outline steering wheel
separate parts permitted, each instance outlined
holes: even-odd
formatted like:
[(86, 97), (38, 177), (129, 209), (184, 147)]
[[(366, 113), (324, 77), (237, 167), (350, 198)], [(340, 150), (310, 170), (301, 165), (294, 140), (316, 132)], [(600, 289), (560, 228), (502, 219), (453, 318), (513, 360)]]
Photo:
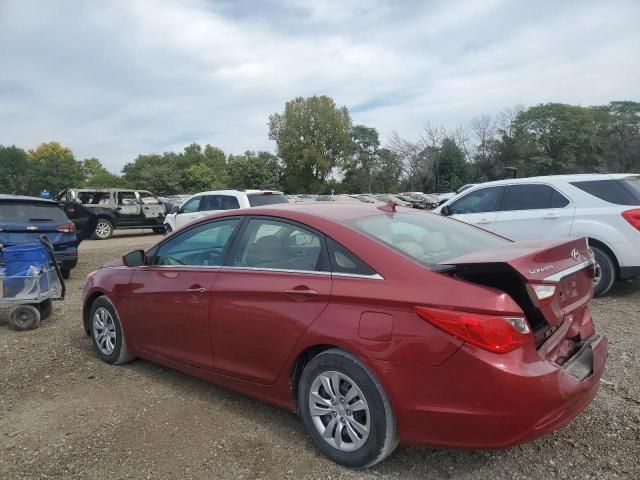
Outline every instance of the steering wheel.
[(161, 257), (161, 265), (185, 265), (184, 263), (173, 257), (167, 257), (169, 256), (165, 257)]

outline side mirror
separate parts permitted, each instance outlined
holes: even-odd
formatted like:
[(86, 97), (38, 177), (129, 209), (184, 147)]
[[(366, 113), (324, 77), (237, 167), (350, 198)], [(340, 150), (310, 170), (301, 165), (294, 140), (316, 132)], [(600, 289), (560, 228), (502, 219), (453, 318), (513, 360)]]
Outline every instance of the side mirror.
[(441, 209), (440, 213), (444, 216), (449, 216), (451, 213), (448, 206), (443, 206)]
[(124, 255), (122, 258), (124, 265), (128, 267), (135, 267), (142, 266), (147, 264), (147, 258), (144, 250), (134, 250)]
[(180, 211), (180, 206), (176, 205), (175, 204), (172, 208), (170, 213), (175, 214), (179, 213)]

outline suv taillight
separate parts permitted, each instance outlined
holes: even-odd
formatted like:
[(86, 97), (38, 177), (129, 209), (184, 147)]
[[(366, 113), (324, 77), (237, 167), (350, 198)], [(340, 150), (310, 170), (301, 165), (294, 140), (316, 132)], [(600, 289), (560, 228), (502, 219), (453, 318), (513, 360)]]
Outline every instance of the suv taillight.
[(56, 228), (58, 232), (69, 233), (73, 233), (77, 230), (74, 223), (68, 223), (66, 224), (60, 225)]
[(495, 315), (490, 315), (422, 307), (416, 307), (415, 310), (418, 316), (444, 331), (472, 345), (494, 353), (507, 353), (533, 341), (533, 336), (525, 317), (511, 317)]
[(640, 209), (636, 209), (632, 210), (628, 210), (622, 213), (622, 216), (635, 228), (639, 230), (640, 230)]

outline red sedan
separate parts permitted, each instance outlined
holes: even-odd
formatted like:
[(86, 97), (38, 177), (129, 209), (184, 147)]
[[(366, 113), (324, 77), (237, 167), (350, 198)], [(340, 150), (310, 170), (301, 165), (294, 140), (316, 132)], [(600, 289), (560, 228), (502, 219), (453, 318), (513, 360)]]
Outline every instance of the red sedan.
[(563, 426), (585, 409), (596, 395), (607, 355), (607, 339), (595, 334), (588, 304), (592, 296), (594, 264), (586, 239), (514, 243), (471, 226), (437, 215), (389, 205), (347, 204), (342, 205), (314, 203), (227, 211), (184, 227), (146, 251), (134, 251), (90, 274), (84, 290), (84, 327), (102, 360), (117, 365), (139, 356), (298, 412), (316, 446), (332, 460), (352, 468), (363, 468), (384, 459), (400, 442), (449, 447), (496, 448), (527, 441)]

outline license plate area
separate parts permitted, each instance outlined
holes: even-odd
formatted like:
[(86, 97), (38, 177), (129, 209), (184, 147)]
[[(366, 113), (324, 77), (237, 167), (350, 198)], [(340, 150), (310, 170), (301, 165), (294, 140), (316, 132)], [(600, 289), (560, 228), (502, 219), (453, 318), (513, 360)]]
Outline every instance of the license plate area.
[(562, 368), (572, 375), (577, 380), (581, 381), (589, 377), (593, 374), (593, 353), (592, 344), (600, 338), (599, 336), (595, 335), (587, 340), (581, 345), (576, 353), (562, 365)]

